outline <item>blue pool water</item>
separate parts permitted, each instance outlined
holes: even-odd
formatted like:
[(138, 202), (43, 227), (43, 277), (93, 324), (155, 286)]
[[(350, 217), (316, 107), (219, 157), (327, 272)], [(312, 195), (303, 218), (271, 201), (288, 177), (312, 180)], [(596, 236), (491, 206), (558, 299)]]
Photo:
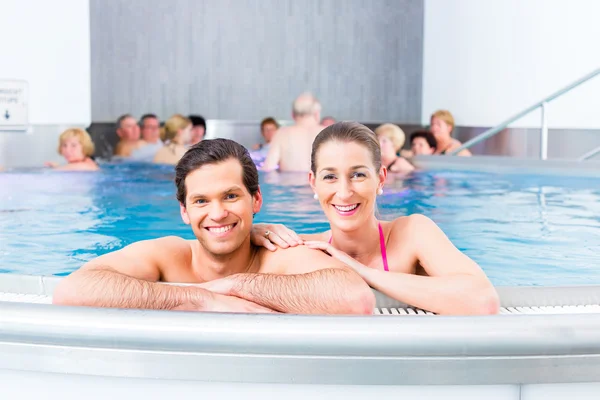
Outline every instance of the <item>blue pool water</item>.
[[(416, 173), (405, 179), (396, 178), (386, 184), (385, 193), (378, 200), (382, 220), (415, 213), (423, 213), (438, 223), (458, 248), (478, 262), (496, 285), (549, 285), (600, 284), (600, 179), (520, 175), (505, 175), (471, 172), (434, 171)], [(95, 256), (117, 249), (138, 240), (170, 235), (193, 238), (190, 228), (181, 221), (173, 183), (173, 168), (164, 166), (115, 164), (105, 165), (100, 173), (64, 173), (36, 170), (24, 170), (0, 173), (0, 272), (31, 274), (67, 274)], [(255, 221), (283, 222), (299, 232), (315, 232), (329, 228), (306, 182), (306, 174), (269, 173), (260, 175), (265, 204)]]

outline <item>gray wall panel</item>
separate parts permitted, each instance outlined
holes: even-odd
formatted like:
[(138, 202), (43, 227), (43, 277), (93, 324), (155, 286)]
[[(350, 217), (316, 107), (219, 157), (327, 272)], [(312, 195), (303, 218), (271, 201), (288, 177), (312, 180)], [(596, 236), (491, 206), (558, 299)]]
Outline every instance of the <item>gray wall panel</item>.
[(137, 116), (147, 112), (156, 112), (163, 120), (176, 112), (198, 112), (211, 119), (258, 120), (269, 115), (289, 120), (291, 100), (306, 89), (314, 92), (324, 105), (323, 113), (341, 119), (416, 122), (420, 121), (423, 47), (423, 1), (417, 0), (91, 0), (92, 116), (94, 121), (112, 121), (120, 114), (130, 112)]

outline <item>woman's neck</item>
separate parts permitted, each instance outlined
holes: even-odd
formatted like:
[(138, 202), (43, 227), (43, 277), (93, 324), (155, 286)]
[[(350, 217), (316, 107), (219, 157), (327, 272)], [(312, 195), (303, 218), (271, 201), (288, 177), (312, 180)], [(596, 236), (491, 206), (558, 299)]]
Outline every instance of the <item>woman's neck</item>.
[(440, 153), (448, 149), (452, 144), (452, 137), (450, 136), (448, 136), (441, 139), (442, 140), (437, 140), (437, 152)]
[(358, 261), (366, 265), (372, 260), (373, 256), (377, 254), (379, 250), (379, 220), (373, 215), (366, 224), (354, 231), (343, 231), (333, 226), (331, 228), (331, 243), (335, 248), (344, 252)]
[(87, 161), (88, 159), (88, 157), (84, 157), (84, 158), (76, 160), (70, 161), (67, 163), (69, 164), (82, 163)]

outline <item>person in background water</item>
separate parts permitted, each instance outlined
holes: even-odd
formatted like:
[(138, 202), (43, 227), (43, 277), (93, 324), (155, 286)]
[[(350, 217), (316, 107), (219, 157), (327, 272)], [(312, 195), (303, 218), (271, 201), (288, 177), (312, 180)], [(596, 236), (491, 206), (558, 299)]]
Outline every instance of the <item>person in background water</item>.
[(158, 117), (153, 114), (146, 114), (141, 117), (139, 125), (141, 132), (142, 142), (141, 146), (131, 152), (130, 159), (138, 161), (151, 162), (159, 150), (164, 146), (160, 138), (160, 123)]
[(202, 116), (198, 115), (191, 115), (188, 117), (192, 124), (192, 129), (191, 134), (190, 145), (193, 145), (203, 140), (206, 134), (206, 121)]
[(276, 133), (280, 126), (276, 120), (271, 117), (267, 117), (261, 121), (261, 134), (264, 140), (264, 143), (258, 143), (253, 146), (254, 154), (258, 156), (262, 154), (265, 158), (268, 153), (269, 149), (269, 145)]
[(98, 165), (91, 158), (94, 152), (94, 145), (89, 134), (85, 130), (77, 128), (66, 129), (60, 136), (59, 139), (58, 153), (64, 157), (68, 164), (60, 166), (52, 162), (47, 162), (45, 165), (56, 170), (69, 171), (95, 171), (99, 170)]
[(312, 146), (309, 182), (329, 222), (331, 231), (300, 236), (282, 225), (254, 224), (252, 242), (274, 250), (275, 244), (284, 248), (301, 244), (314, 249), (319, 249), (351, 267), (372, 287), (387, 295), (412, 306), (439, 314), (470, 315), (484, 315), (497, 313), (499, 309), (499, 299), (495, 289), (479, 266), (456, 248), (438, 226), (428, 217), (418, 214), (398, 217), (392, 221), (379, 221), (375, 214), (376, 197), (382, 194), (388, 172), (381, 160), (381, 149), (376, 137), (367, 127), (355, 122), (341, 122), (324, 129), (316, 138)]
[(144, 143), (140, 140), (140, 129), (135, 118), (129, 114), (125, 114), (118, 118), (117, 123), (117, 134), (120, 139), (115, 148), (114, 155), (122, 157), (129, 157), (133, 151), (144, 145)]
[(404, 173), (414, 171), (414, 166), (404, 158), (398, 155), (405, 142), (405, 135), (401, 128), (394, 124), (387, 123), (377, 127), (375, 131), (381, 147), (381, 159), (383, 164), (389, 172), (397, 173)]
[[(452, 114), (446, 110), (439, 110), (431, 115), (430, 124), (430, 130), (433, 134), (437, 142), (437, 146), (434, 154), (439, 155), (448, 155), (463, 144), (459, 141), (451, 137), (455, 124)], [(467, 148), (458, 153), (458, 156), (471, 156), (471, 153)]]
[(310, 168), (309, 164), (311, 147), (312, 142), (317, 135), (324, 127), (320, 124), (320, 116), (321, 106), (318, 100), (312, 94), (304, 93), (294, 100), (292, 107), (292, 114), (295, 124), (291, 126), (282, 127), (278, 130), (270, 144), (268, 155), (263, 165), (262, 169), (266, 171), (271, 171), (279, 168), (280, 171), (296, 171), (307, 172)]
[[(249, 239), (254, 215), (259, 212), (262, 205), (258, 171), (247, 150), (241, 145), (229, 139), (202, 140), (190, 148), (175, 168), (175, 183), (181, 218), (190, 227), (195, 237), (192, 241), (173, 236), (137, 242), (119, 250), (98, 257), (63, 279), (54, 291), (53, 303), (60, 305), (221, 312), (320, 314), (372, 314), (375, 303), (374, 294), (361, 277), (341, 262), (318, 251), (303, 246), (271, 252), (264, 248), (253, 245)], [(196, 285), (167, 285), (159, 282), (192, 283)]]
[(437, 145), (436, 140), (434, 136), (431, 132), (427, 131), (417, 131), (412, 133), (410, 139), (411, 146), (411, 150), (414, 155), (433, 155), (436, 149)]
[(321, 120), (321, 124), (323, 127), (327, 127), (336, 123), (337, 122), (334, 118), (330, 116), (326, 116)]
[(164, 145), (159, 149), (152, 162), (159, 164), (170, 164), (175, 165), (183, 156), (188, 149), (192, 134), (192, 122), (187, 118), (179, 114), (175, 114), (168, 119), (160, 131), (160, 135)]

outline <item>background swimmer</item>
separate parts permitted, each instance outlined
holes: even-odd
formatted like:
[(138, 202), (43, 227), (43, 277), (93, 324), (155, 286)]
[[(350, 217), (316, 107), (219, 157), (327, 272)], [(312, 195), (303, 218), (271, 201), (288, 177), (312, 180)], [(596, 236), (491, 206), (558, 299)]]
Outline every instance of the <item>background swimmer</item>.
[(58, 170), (71, 171), (96, 171), (100, 168), (91, 158), (94, 152), (94, 145), (89, 134), (84, 130), (77, 128), (73, 128), (65, 131), (60, 135), (59, 140), (58, 153), (64, 157), (68, 164), (61, 166), (53, 162), (48, 162), (44, 164), (47, 166)]

